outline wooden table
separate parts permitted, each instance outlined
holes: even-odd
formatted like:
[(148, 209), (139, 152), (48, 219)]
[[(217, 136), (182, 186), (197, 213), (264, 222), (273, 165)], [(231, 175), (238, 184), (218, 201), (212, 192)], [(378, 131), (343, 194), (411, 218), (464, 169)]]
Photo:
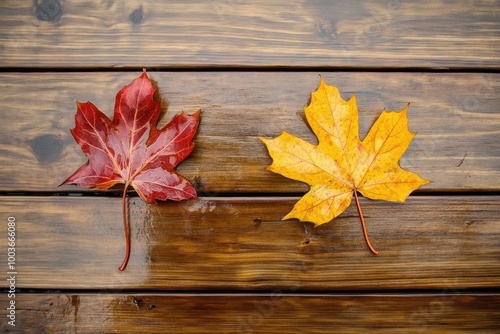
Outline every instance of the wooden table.
[[(54, 333), (455, 333), (497, 333), (500, 329), (500, 8), (498, 0), (440, 1), (240, 1), (126, 1), (4, 0), (0, 5), (0, 202), (1, 332)], [(339, 87), (345, 99), (356, 93), (360, 112), (360, 136), (364, 136), (382, 109), (399, 110), (409, 104), (410, 130), (418, 133), (400, 164), (433, 182), (412, 194), (405, 205), (361, 199), (372, 241), (381, 253), (375, 257), (366, 248), (354, 205), (332, 222), (315, 228), (309, 222), (280, 221), (308, 186), (265, 170), (272, 161), (258, 136), (275, 137), (284, 130), (312, 142), (316, 140), (304, 121), (303, 110), (321, 77)], [(74, 126), (75, 101), (91, 101), (111, 116), (115, 93), (145, 69), (156, 83), (163, 103), (162, 125), (183, 109), (188, 114), (203, 109), (195, 150), (177, 169), (195, 185), (201, 199), (148, 205), (133, 193), (127, 200), (132, 237), (132, 254), (127, 271), (118, 272), (124, 250), (119, 189), (105, 192), (58, 185), (86, 160), (68, 130)], [(15, 218), (15, 296), (10, 296), (7, 236), (9, 217)], [(8, 324), (10, 302), (15, 301), (15, 327)]]

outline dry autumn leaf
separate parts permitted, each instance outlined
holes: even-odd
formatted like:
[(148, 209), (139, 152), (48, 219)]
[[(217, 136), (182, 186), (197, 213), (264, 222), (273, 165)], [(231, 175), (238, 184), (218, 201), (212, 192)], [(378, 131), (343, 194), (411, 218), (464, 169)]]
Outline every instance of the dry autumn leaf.
[(328, 222), (338, 216), (349, 206), (354, 195), (361, 222), (366, 243), (374, 254), (379, 254), (370, 243), (357, 192), (368, 198), (398, 202), (404, 202), (410, 193), (421, 186), (430, 182), (421, 178), (415, 173), (404, 170), (399, 165), (399, 160), (408, 147), (415, 134), (409, 131), (407, 114), (408, 106), (399, 112), (382, 112), (363, 141), (359, 140), (358, 123), (358, 113), (355, 96), (348, 101), (342, 99), (337, 88), (327, 84), (321, 79), (319, 88), (312, 93), (310, 105), (305, 108), (305, 115), (310, 126), (318, 139), (318, 145), (314, 145), (285, 132), (273, 139), (260, 138), (266, 145), (273, 162), (269, 170), (289, 178), (307, 183), (311, 189), (295, 205), (293, 209), (283, 219), (295, 218), (312, 222), (317, 226)]
[(127, 265), (130, 253), (130, 233), (128, 229), (125, 201), (126, 193), (130, 186), (134, 188), (140, 197), (148, 203), (154, 204), (158, 200), (180, 200), (197, 197), (195, 189), (188, 181), (175, 173), (175, 167), (190, 154), (194, 147), (193, 138), (198, 127), (200, 110), (191, 116), (180, 113), (159, 131), (156, 127), (160, 114), (160, 101), (153, 98), (155, 90), (145, 70), (140, 77), (135, 79), (117, 93), (116, 97), (113, 120), (111, 120), (94, 105), (90, 102), (77, 103), (77, 112), (75, 116), (75, 128), (70, 131), (89, 160), (61, 184), (74, 184), (85, 187), (105, 190), (117, 184), (124, 184), (122, 196), (122, 206), (123, 220), (126, 239), (126, 254), (123, 262), (119, 269), (124, 270)]

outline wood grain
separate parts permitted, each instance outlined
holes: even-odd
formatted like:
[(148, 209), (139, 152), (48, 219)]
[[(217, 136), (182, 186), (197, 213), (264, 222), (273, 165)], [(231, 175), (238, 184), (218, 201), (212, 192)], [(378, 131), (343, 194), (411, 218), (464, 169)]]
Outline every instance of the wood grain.
[[(5, 0), (0, 3), (0, 215), (0, 235), (5, 237), (8, 216), (16, 218), (16, 328), (0, 320), (0, 332), (48, 333), (361, 333), (497, 333), (500, 326), (500, 152), (498, 142), (500, 131), (500, 8), (498, 0), (350, 1), (189, 1), (88, 1), (40, 0), (28, 2)], [(303, 110), (320, 77), (339, 87), (345, 99), (356, 93), (360, 114), (360, 136), (364, 136), (382, 109), (399, 110), (410, 103), (410, 130), (418, 133), (400, 164), (432, 181), (402, 204), (361, 199), (370, 237), (381, 255), (373, 256), (365, 246), (356, 209), (353, 205), (334, 221), (316, 228), (307, 222), (280, 221), (308, 186), (265, 171), (271, 160), (258, 136), (275, 137), (284, 130), (314, 143), (315, 139), (305, 122)], [(132, 256), (126, 272), (117, 271), (125, 252), (119, 191), (99, 192), (58, 184), (87, 160), (68, 132), (74, 125), (75, 101), (91, 101), (111, 117), (115, 93), (139, 74), (145, 67), (158, 87), (163, 104), (161, 126), (182, 110), (189, 113), (204, 109), (194, 152), (177, 170), (195, 184), (201, 199), (148, 205), (131, 193), (127, 201), (132, 241)], [(7, 238), (0, 237), (0, 263), (7, 263)], [(2, 291), (0, 301), (4, 310), (11, 299)], [(5, 292), (8, 282), (2, 278), (0, 288)]]
[(220, 2), (192, 1), (187, 5), (182, 1), (144, 1), (140, 0), (91, 2), (87, 1), (62, 1), (58, 0), (23, 2), (8, 0), (0, 4), (0, 67), (61, 67), (68, 68), (111, 67), (132, 67), (263, 66), (287, 66), (407, 68), (499, 68), (500, 33), (498, 1), (429, 0), (416, 2), (384, 0), (366, 2), (324, 1), (320, 2), (300, 1), (258, 1), (246, 2), (230, 0)]
[[(195, 150), (191, 156), (179, 166), (178, 171), (197, 185), (200, 195), (208, 196), (225, 192), (241, 193), (272, 192), (306, 192), (307, 186), (265, 170), (272, 161), (258, 136), (275, 137), (284, 130), (314, 143), (315, 137), (305, 123), (303, 108), (309, 102), (310, 92), (317, 88), (319, 81), (318, 72), (150, 72), (151, 78), (157, 82), (164, 109), (161, 125), (182, 110), (190, 114), (201, 108), (203, 112)], [(417, 73), (327, 72), (321, 74), (326, 81), (339, 87), (345, 100), (356, 93), (360, 114), (360, 135), (364, 136), (383, 108), (390, 110), (400, 110), (410, 103), (410, 130), (418, 133), (401, 161), (401, 165), (433, 181), (421, 191), (498, 191), (500, 187), (500, 152), (497, 140), (500, 130), (499, 95), (500, 73)], [(115, 93), (141, 73), (4, 73), (0, 74), (0, 102), (3, 111), (0, 126), (0, 192), (22, 192), (85, 191), (81, 188), (69, 186), (57, 187), (64, 179), (87, 160), (70, 135), (69, 129), (74, 127), (75, 101), (91, 101), (111, 117)]]
[[(500, 295), (471, 294), (454, 290), (444, 290), (441, 294), (391, 295), (290, 295), (278, 290), (269, 295), (145, 294), (128, 295), (122, 294), (105, 295), (85, 294), (36, 294), (24, 293), (17, 296), (17, 328), (24, 333), (142, 333), (266, 333), (353, 333), (365, 332), (376, 333), (497, 333), (499, 325)], [(3, 320), (0, 326), (1, 332), (9, 332), (13, 329)]]
[[(411, 197), (405, 205), (361, 199), (372, 243), (381, 253), (378, 257), (371, 254), (364, 243), (358, 216), (354, 204), (333, 222), (315, 228), (309, 223), (280, 220), (292, 207), (297, 198), (203, 198), (198, 201), (168, 202), (157, 205), (148, 205), (138, 198), (131, 198), (128, 203), (132, 240), (132, 255), (127, 271), (117, 271), (124, 254), (124, 243), (119, 198), (91, 197), (48, 197), (4, 196), (0, 205), (1, 217), (15, 216), (17, 224), (17, 255), (18, 289), (90, 289), (102, 291), (117, 290), (236, 291), (282, 289), (286, 291), (343, 291), (364, 290), (497, 288), (500, 284), (500, 196)], [(7, 249), (6, 238), (0, 238), (0, 249)], [(6, 263), (6, 252), (0, 252), (0, 262)], [(0, 225), (2, 236), (7, 228), (7, 223)], [(0, 286), (6, 287), (7, 282), (3, 280)]]

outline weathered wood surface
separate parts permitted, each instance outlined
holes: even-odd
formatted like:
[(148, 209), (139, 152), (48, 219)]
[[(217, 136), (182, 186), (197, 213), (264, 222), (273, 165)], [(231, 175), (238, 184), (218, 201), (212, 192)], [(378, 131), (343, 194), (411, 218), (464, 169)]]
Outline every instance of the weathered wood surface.
[[(190, 1), (83, 1), (41, 0), (26, 2), (7, 0), (0, 2), (0, 217), (0, 263), (7, 264), (7, 217), (16, 217), (16, 319), (18, 328), (9, 327), (4, 311), (0, 325), (1, 332), (124, 333), (329, 333), (333, 332), (414, 333), (496, 333), (500, 327), (500, 152), (498, 142), (500, 131), (500, 4), (499, 0), (351, 1)], [(433, 181), (411, 196), (405, 205), (361, 199), (371, 239), (381, 255), (373, 256), (365, 246), (357, 213), (354, 205), (334, 221), (316, 228), (305, 222), (280, 220), (308, 187), (265, 170), (271, 161), (258, 136), (276, 137), (283, 129), (312, 142), (316, 140), (304, 121), (303, 107), (318, 84), (319, 76), (339, 87), (345, 99), (356, 93), (360, 112), (360, 133), (362, 138), (382, 109), (398, 110), (410, 103), (410, 130), (418, 133), (400, 164)], [(111, 116), (115, 93), (139, 74), (145, 67), (157, 84), (164, 103), (162, 125), (181, 110), (190, 113), (203, 108), (202, 119), (193, 154), (177, 170), (196, 185), (201, 200), (147, 205), (135, 196), (127, 200), (132, 234), (132, 256), (126, 272), (117, 271), (125, 252), (120, 201), (111, 191), (105, 194), (58, 184), (86, 160), (68, 132), (74, 125), (75, 101), (91, 101)], [(0, 307), (6, 310), (8, 281), (1, 279)]]
[[(150, 76), (157, 82), (165, 113), (162, 124), (182, 110), (190, 114), (201, 108), (203, 112), (195, 150), (178, 168), (179, 173), (196, 183), (201, 194), (229, 192), (304, 192), (308, 188), (304, 184), (286, 179), (265, 169), (271, 162), (265, 147), (257, 136), (275, 137), (285, 130), (312, 142), (316, 140), (305, 122), (303, 107), (309, 103), (310, 92), (316, 90), (319, 80), (318, 72), (150, 72)], [(498, 141), (500, 130), (500, 89), (500, 74), (488, 73), (421, 73), (327, 72), (321, 74), (326, 81), (339, 87), (345, 99), (356, 93), (360, 114), (360, 132), (363, 137), (383, 108), (398, 111), (410, 103), (410, 130), (418, 133), (400, 164), (433, 181), (421, 191), (498, 191), (500, 187), (500, 153)], [(0, 73), (0, 104), (3, 110), (0, 128), (0, 190), (5, 192), (20, 191), (82, 191), (82, 187), (57, 187), (67, 176), (87, 160), (70, 135), (69, 129), (74, 127), (75, 101), (91, 101), (111, 117), (115, 95), (119, 89), (141, 74), (137, 72), (126, 73)]]
[[(472, 294), (449, 287), (437, 294), (425, 295), (421, 294), (409, 295), (392, 294), (386, 295), (290, 295), (278, 290), (266, 295), (235, 295), (231, 296), (207, 294), (115, 294), (111, 295), (91, 294), (19, 294), (19, 303), (17, 329), (24, 333), (168, 333), (172, 334), (191, 333), (281, 333), (285, 334), (298, 333), (345, 333), (349, 334), (362, 332), (379, 333), (450, 333), (498, 333), (499, 325), (500, 295)], [(12, 328), (2, 321), (0, 328), (2, 332), (10, 332)]]
[[(413, 196), (404, 204), (362, 200), (371, 240), (380, 253), (377, 257), (371, 254), (364, 243), (358, 216), (354, 204), (331, 223), (315, 228), (309, 223), (280, 220), (292, 207), (297, 198), (210, 198), (147, 206), (139, 197), (130, 199), (128, 205), (132, 239), (132, 256), (126, 272), (117, 271), (124, 254), (124, 242), (120, 198), (4, 196), (0, 205), (1, 217), (15, 216), (17, 224), (17, 257), (18, 289), (98, 289), (104, 293), (111, 289), (202, 291), (266, 291), (274, 289), (309, 291), (395, 290), (399, 289), (496, 288), (500, 286), (500, 196)], [(0, 249), (6, 249), (6, 238), (0, 238)], [(6, 252), (1, 252), (0, 263), (7, 263)], [(1, 235), (5, 235), (7, 224), (0, 224)], [(0, 286), (7, 287), (4, 279)]]
[(414, 2), (394, 0), (363, 1), (258, 1), (246, 2), (238, 0), (216, 1), (148, 1), (137, 0), (96, 2), (48, 0), (29, 1), (5, 0), (0, 5), (0, 66), (5, 67), (144, 67), (235, 66), (357, 67), (400, 68), (414, 67), (447, 68), (499, 68), (500, 37), (499, 2), (495, 0), (440, 1), (432, 0)]

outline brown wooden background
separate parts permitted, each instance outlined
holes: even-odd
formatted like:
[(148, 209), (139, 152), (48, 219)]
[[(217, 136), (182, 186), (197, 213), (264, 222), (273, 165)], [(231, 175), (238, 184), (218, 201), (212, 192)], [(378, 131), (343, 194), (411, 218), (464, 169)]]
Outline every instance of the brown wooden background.
[[(16, 271), (16, 328), (7, 325), (8, 283), (0, 280), (1, 332), (64, 333), (360, 333), (497, 333), (500, 327), (500, 4), (499, 0), (433, 1), (219, 1), (119, 1), (7, 0), (0, 2), (0, 273), (7, 274), (7, 217), (17, 218)], [(312, 142), (316, 141), (304, 120), (303, 109), (319, 82), (319, 75), (340, 89), (344, 99), (356, 94), (360, 111), (360, 133), (363, 137), (382, 109), (399, 110), (409, 103), (410, 130), (418, 133), (400, 164), (433, 182), (412, 194), (405, 205), (361, 199), (371, 238), (380, 255), (374, 257), (365, 247), (356, 210), (353, 206), (331, 223), (315, 228), (310, 223), (280, 220), (308, 187), (265, 170), (271, 161), (258, 136), (273, 137), (285, 130)], [(144, 67), (157, 85), (164, 104), (162, 125), (183, 109), (187, 114), (203, 108), (195, 151), (177, 170), (196, 185), (201, 200), (147, 205), (132, 193), (128, 203), (132, 234), (132, 256), (126, 272), (118, 272), (124, 249), (119, 192), (100, 192), (59, 184), (86, 160), (68, 131), (74, 126), (75, 101), (91, 101), (110, 116), (116, 92), (140, 74)]]

